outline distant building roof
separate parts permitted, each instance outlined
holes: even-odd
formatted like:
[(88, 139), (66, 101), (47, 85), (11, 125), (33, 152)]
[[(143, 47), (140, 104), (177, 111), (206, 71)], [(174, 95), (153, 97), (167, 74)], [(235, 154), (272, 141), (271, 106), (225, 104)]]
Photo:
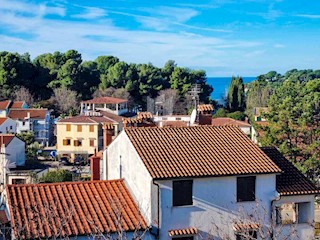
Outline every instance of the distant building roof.
[(2, 146), (4, 144), (6, 146), (11, 142), (13, 138), (14, 138), (16, 137), (12, 134), (0, 134), (0, 146)]
[(38, 109), (33, 109), (29, 108), (31, 109), (11, 109), (9, 113), (9, 117), (13, 119), (24, 119), (28, 117), (28, 113), (30, 114), (30, 118), (37, 119), (45, 119), (48, 109), (44, 108)]
[(254, 106), (253, 111), (254, 116), (261, 116), (262, 113), (267, 113), (269, 112), (269, 108), (267, 107), (255, 107)]
[(178, 229), (169, 230), (168, 233), (168, 234), (170, 237), (179, 236), (190, 235), (194, 235), (198, 233), (198, 232), (197, 228), (193, 228), (195, 227), (192, 228)]
[(103, 104), (116, 104), (128, 102), (128, 100), (118, 98), (110, 97), (98, 97), (100, 98), (95, 98), (90, 100), (82, 101), (82, 103)]
[(97, 124), (108, 123), (112, 123), (116, 122), (114, 120), (104, 116), (94, 116), (76, 115), (78, 116), (69, 117), (62, 119), (61, 119), (56, 123), (81, 123), (86, 124), (84, 123), (91, 124), (89, 123)]
[(127, 128), (125, 131), (151, 176), (153, 179), (160, 179), (194, 177), (205, 177), (252, 174), (278, 173), (282, 170), (257, 146), (237, 127), (226, 126), (222, 127), (207, 126), (183, 127), (145, 128)]
[(124, 117), (111, 113), (106, 111), (100, 110), (99, 112), (104, 116), (109, 118), (119, 123), (122, 122), (122, 118)]
[(9, 118), (4, 117), (0, 117), (0, 125), (1, 125)]
[(16, 238), (23, 239), (54, 238), (63, 238), (71, 236), (78, 236), (95, 235), (101, 233), (114, 233), (118, 231), (129, 231), (142, 230), (147, 228), (146, 223), (133, 199), (125, 185), (123, 179), (118, 180), (104, 181), (73, 182), (42, 184), (29, 184), (7, 185), (8, 206), (11, 218), (11, 225), (13, 229), (13, 234)]
[(316, 194), (320, 192), (311, 181), (304, 176), (301, 172), (274, 147), (261, 147), (262, 151), (283, 171), (280, 175), (277, 175), (276, 180), (276, 188), (280, 195), (293, 195), (312, 194)]
[(213, 118), (212, 121), (212, 125), (215, 126), (232, 126), (245, 127), (249, 127), (252, 126), (248, 123), (244, 121), (241, 121), (230, 118), (224, 117), (220, 117), (216, 118)]
[(3, 110), (8, 109), (11, 102), (10, 100), (6, 100), (4, 101), (0, 101), (0, 110)]
[(11, 108), (22, 108), (25, 103), (25, 101), (14, 101), (11, 106)]

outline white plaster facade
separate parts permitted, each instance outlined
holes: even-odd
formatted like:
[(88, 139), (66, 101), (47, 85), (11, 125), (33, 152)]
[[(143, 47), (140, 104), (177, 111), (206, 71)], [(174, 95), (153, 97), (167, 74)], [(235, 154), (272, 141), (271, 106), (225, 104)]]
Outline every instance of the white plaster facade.
[(6, 119), (0, 126), (0, 134), (3, 133), (17, 133), (16, 126), (16, 122), (10, 118), (6, 118)]
[[(159, 227), (160, 231), (160, 235), (159, 239), (171, 239), (168, 234), (168, 231), (174, 229), (183, 229), (193, 227), (198, 228), (198, 234), (194, 239), (206, 239), (205, 237), (209, 235), (216, 237), (215, 239), (236, 239), (233, 224), (239, 219), (250, 218), (251, 221), (255, 220), (258, 224), (263, 225), (265, 230), (273, 228), (270, 224), (272, 212), (271, 207), (272, 201), (276, 199), (277, 194), (276, 189), (276, 174), (264, 174), (256, 175), (256, 201), (246, 202), (237, 202), (236, 196), (237, 192), (237, 176), (214, 177), (208, 178), (193, 178), (193, 190), (192, 194), (193, 204), (188, 206), (173, 206), (172, 201), (173, 197), (172, 184), (173, 180), (154, 180), (152, 178), (125, 132), (123, 131), (111, 144), (104, 152), (103, 167), (103, 178), (108, 180), (124, 178), (128, 189), (132, 194), (147, 222), (151, 226)], [(312, 224), (295, 224), (293, 227), (302, 239), (313, 239), (314, 231)], [(310, 206), (309, 213), (314, 212), (314, 195), (308, 196), (302, 196), (282, 197), (279, 201), (275, 201), (275, 204), (280, 204), (284, 201), (305, 201), (310, 202)], [(285, 236), (291, 233), (286, 230), (289, 226), (278, 227), (278, 230)], [(314, 215), (310, 214), (310, 222), (312, 222)], [(160, 201), (158, 205), (158, 185), (159, 187), (159, 197)], [(259, 206), (257, 210), (257, 203)]]

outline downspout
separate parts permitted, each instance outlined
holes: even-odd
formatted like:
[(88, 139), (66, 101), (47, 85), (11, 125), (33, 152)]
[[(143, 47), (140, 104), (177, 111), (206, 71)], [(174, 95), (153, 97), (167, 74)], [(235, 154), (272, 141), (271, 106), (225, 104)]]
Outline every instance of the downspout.
[[(274, 232), (277, 222), (276, 224), (276, 219), (273, 218), (277, 216), (276, 209), (274, 208), (275, 204), (274, 204), (275, 202), (280, 200), (281, 198), (281, 196), (277, 190), (275, 194), (275, 199), (271, 200), (271, 218), (272, 230), (270, 234), (270, 238), (273, 240), (277, 240), (274, 237)], [(273, 228), (273, 224), (275, 224), (274, 226)]]
[(160, 188), (159, 184), (154, 181), (154, 178), (153, 180), (153, 184), (157, 186), (158, 191), (157, 192), (157, 220), (158, 226), (157, 230), (155, 234), (156, 239), (160, 239), (160, 226), (159, 228), (160, 224)]

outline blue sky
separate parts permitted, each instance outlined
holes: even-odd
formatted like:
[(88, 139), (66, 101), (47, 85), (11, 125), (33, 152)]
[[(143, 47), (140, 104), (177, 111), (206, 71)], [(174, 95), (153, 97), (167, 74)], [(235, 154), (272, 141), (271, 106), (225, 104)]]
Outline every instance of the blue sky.
[(43, 53), (75, 49), (81, 52), (84, 60), (93, 60), (100, 55), (114, 55), (127, 62), (140, 63), (150, 62), (159, 67), (163, 66), (167, 60), (172, 59), (180, 66), (206, 70), (208, 76), (229, 76), (233, 75), (254, 76), (273, 70), (283, 73), (293, 68), (304, 69), (309, 68), (320, 69), (320, 1), (280, 0), (221, 0), (209, 1), (180, 0), (160, 1), (156, 0), (148, 1), (142, 0), (138, 1), (128, 0), (73, 1), (67, 0), (35, 1), (0, 0), (0, 51), (29, 52), (34, 57)]

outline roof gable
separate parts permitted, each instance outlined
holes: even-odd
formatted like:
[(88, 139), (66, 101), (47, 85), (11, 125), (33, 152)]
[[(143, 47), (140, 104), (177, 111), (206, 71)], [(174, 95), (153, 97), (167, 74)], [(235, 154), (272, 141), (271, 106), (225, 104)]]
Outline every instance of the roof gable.
[(9, 145), (10, 143), (15, 137), (13, 134), (0, 134), (0, 145), (1, 147), (4, 143), (5, 147)]
[(226, 126), (222, 127), (206, 126), (198, 126), (194, 127), (175, 127), (153, 128), (127, 128), (125, 131), (136, 150), (153, 179), (179, 178), (196, 177), (206, 177), (249, 174), (278, 173), (282, 170), (257, 146), (237, 127)]
[(39, 119), (45, 119), (48, 109), (44, 108), (45, 109), (11, 109), (9, 113), (9, 117), (13, 119), (24, 119), (28, 117), (28, 113), (30, 114), (30, 118)]
[(121, 228), (125, 231), (133, 231), (147, 228), (146, 223), (139, 211), (137, 206), (125, 185), (123, 179), (118, 180), (106, 181), (73, 182), (46, 184), (7, 185), (8, 202), (11, 218), (11, 222), (15, 236), (19, 238), (45, 238), (74, 236), (116, 232)]
[(8, 109), (11, 102), (10, 100), (6, 100), (4, 101), (0, 101), (0, 110), (4, 110)]
[(9, 118), (4, 117), (0, 117), (0, 125), (1, 125)]
[(279, 175), (277, 175), (276, 182), (276, 188), (280, 195), (296, 195), (311, 194), (315, 194), (320, 192), (310, 180), (306, 177), (288, 160), (274, 147), (262, 147), (261, 149), (267, 154), (278, 167), (282, 169), (283, 172)]

